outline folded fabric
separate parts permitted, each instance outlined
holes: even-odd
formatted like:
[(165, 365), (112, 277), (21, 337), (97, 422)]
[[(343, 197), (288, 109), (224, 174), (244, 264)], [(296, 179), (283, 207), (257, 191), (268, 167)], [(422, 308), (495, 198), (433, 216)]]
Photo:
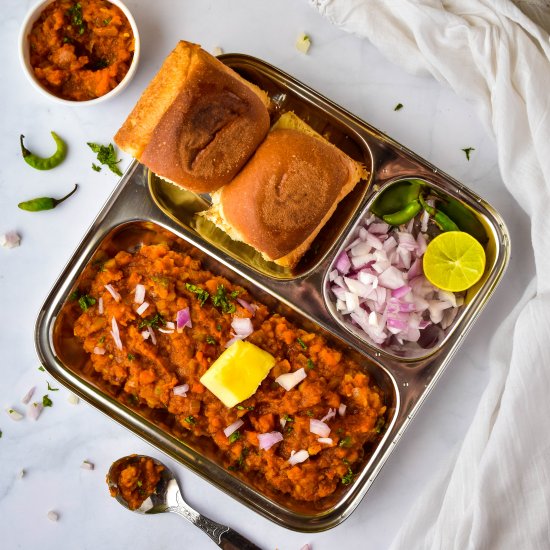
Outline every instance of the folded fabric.
[(550, 402), (548, 395), (550, 384), (550, 252), (550, 217), (547, 212), (550, 199), (550, 42), (549, 35), (513, 3), (505, 0), (309, 0), (320, 12), (341, 28), (369, 39), (386, 57), (411, 72), (429, 74), (449, 86), (460, 96), (474, 102), (480, 116), (495, 137), (503, 182), (519, 204), (530, 215), (532, 242), (537, 276), (511, 314), (502, 323), (491, 343), (489, 357), (491, 376), (472, 423), (456, 458), (447, 471), (441, 472), (417, 503), (393, 544), (393, 549), (548, 549), (550, 544)]

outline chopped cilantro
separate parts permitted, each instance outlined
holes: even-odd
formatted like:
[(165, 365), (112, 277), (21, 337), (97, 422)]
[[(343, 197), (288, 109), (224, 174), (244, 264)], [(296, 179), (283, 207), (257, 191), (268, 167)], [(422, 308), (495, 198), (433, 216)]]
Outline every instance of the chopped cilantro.
[(101, 344), (105, 342), (105, 336), (101, 336), (101, 337), (98, 342), (99, 343)]
[(64, 44), (71, 43), (72, 43), (72, 42), (71, 38), (70, 38), (66, 36), (64, 36), (62, 41)]
[(302, 347), (302, 349), (306, 350), (307, 349), (307, 345), (304, 343), (302, 339), (298, 337), (297, 340), (298, 344)]
[(97, 172), (100, 172), (101, 171), (101, 167), (98, 165), (94, 163), (92, 163), (92, 169)]
[(352, 470), (348, 465), (348, 470), (346, 474), (341, 479), (341, 483), (344, 485), (348, 485), (352, 483), (354, 475)]
[(74, 301), (78, 300), (79, 296), (78, 291), (74, 291), (69, 295), (68, 300), (70, 301)]
[(104, 26), (108, 26), (112, 19), (112, 17), (110, 17), (108, 18), (103, 20), (103, 24)]
[(402, 109), (403, 108), (403, 104), (401, 103), (399, 103), (395, 106), (394, 111), (398, 111)]
[(316, 368), (314, 362), (310, 359), (308, 359), (306, 368), (309, 370)]
[(80, 3), (76, 3), (68, 10), (68, 14), (70, 18), (71, 22), (76, 28), (79, 35), (84, 34), (85, 30), (85, 24), (83, 20), (81, 4)]
[(96, 303), (96, 299), (88, 295), (84, 295), (79, 298), (78, 302), (81, 308), (84, 312), (88, 310), (88, 308)]
[(339, 445), (340, 447), (347, 448), (351, 447), (352, 443), (352, 438), (349, 436), (347, 436), (340, 440)]
[(211, 336), (209, 334), (206, 338), (206, 342), (213, 345), (217, 344), (216, 340)]
[(209, 296), (209, 293), (203, 289), (200, 288), (193, 284), (187, 283), (185, 285), (186, 289), (193, 293), (197, 295), (197, 299), (198, 299), (201, 306), (203, 306)]
[(313, 417), (314, 415), (313, 411), (309, 410), (306, 413), (307, 416), (309, 417)]
[(233, 443), (239, 439), (240, 439), (240, 433), (238, 429), (237, 431), (233, 432), (229, 437), (229, 442), (232, 443)]
[(216, 328), (220, 333), (222, 329), (222, 327), (219, 323), (218, 325), (217, 323)]
[(143, 319), (138, 323), (138, 328), (150, 327), (154, 328), (158, 328), (159, 324), (165, 327), (166, 322), (161, 314), (157, 313), (152, 317)]
[(48, 391), (59, 391), (59, 388), (52, 388), (49, 383), (48, 381), (47, 384)]
[(151, 279), (152, 281), (160, 284), (163, 286), (167, 287), (169, 282), (168, 278), (167, 277), (157, 276), (152, 276)]
[(40, 371), (45, 372), (45, 368), (43, 366), (39, 366), (38, 369)]
[(127, 359), (131, 361), (135, 359), (135, 355), (134, 355), (130, 353), (128, 353), (127, 358), (129, 358)]
[(98, 163), (105, 165), (114, 173), (119, 176), (122, 176), (122, 173), (120, 169), (117, 165), (121, 160), (117, 160), (117, 156), (116, 152), (112, 143), (107, 146), (102, 145), (90, 142), (87, 142), (87, 144), (97, 156)]
[(292, 422), (295, 420), (290, 416), (285, 414), (283, 417), (283, 421), (284, 420), (287, 422)]
[(136, 484), (137, 484), (138, 487), (142, 487), (143, 484), (141, 480), (137, 480)]
[(470, 155), (472, 151), (475, 151), (475, 148), (469, 147), (470, 148), (465, 148), (461, 150), (465, 153), (465, 154), (468, 161), (470, 160)]
[(236, 408), (239, 410), (244, 410), (253, 411), (254, 409), (254, 407), (252, 406), (245, 407), (241, 405), (237, 405)]
[[(101, 58), (92, 63), (91, 70), (95, 71), (103, 69), (109, 66), (109, 62), (105, 59)], [(119, 161), (118, 161), (116, 162), (121, 162)]]
[(234, 303), (230, 303), (228, 299), (235, 299), (238, 295), (238, 291), (231, 292), (228, 296), (224, 285), (218, 285), (217, 289), (215, 294), (211, 296), (211, 300), (214, 306), (220, 308), (223, 313), (233, 313), (236, 311), (236, 307)]
[(53, 404), (52, 400), (51, 400), (47, 394), (45, 395), (44, 395), (42, 399), (42, 403), (44, 407), (51, 407)]
[(249, 453), (249, 448), (247, 447), (243, 447), (241, 454), (238, 460), (238, 467), (239, 469), (242, 468), (243, 464), (246, 457)]
[(189, 424), (195, 424), (196, 422), (195, 417), (191, 415), (187, 417), (183, 420)]
[(385, 420), (383, 417), (379, 417), (375, 427), (374, 430), (377, 434), (380, 434), (381, 433), (383, 429), (385, 424)]

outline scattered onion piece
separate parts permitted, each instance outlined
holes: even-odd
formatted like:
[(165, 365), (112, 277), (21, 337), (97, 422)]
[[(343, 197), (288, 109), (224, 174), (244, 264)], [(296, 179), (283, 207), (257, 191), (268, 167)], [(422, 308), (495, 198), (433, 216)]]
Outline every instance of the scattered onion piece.
[(331, 445), (333, 443), (333, 439), (328, 437), (322, 437), (317, 439), (318, 442)]
[(56, 512), (52, 510), (49, 510), (47, 514), (48, 519), (53, 522), (57, 522), (59, 519), (59, 514)]
[(302, 546), (300, 550), (312, 550), (311, 546), (310, 544), (306, 544)]
[(341, 403), (338, 409), (338, 412), (340, 416), (344, 416), (346, 411), (347, 407), (346, 405), (342, 403), (342, 405)]
[(106, 351), (105, 348), (104, 348), (97, 346), (93, 348), (93, 353), (97, 355), (104, 355)]
[(121, 295), (114, 289), (112, 285), (108, 284), (106, 285), (104, 285), (104, 287), (111, 295), (116, 302), (119, 302), (121, 298)]
[(6, 409), (7, 414), (9, 415), (11, 419), (15, 421), (20, 421), (22, 418), (23, 420), (23, 415), (19, 412), (16, 410), (12, 408), (8, 408), (10, 409)]
[(28, 404), (33, 395), (35, 390), (35, 386), (32, 386), (23, 397), (21, 400), (21, 403), (26, 404)]
[(175, 330), (176, 326), (175, 327), (175, 323), (171, 322), (166, 322), (166, 329), (171, 330)]
[(143, 340), (147, 340), (151, 336), (148, 330), (145, 330), (141, 332), (141, 337), (142, 335)]
[(259, 434), (257, 435), (259, 443), (259, 448), (263, 450), (268, 450), (274, 445), (279, 442), (283, 440), (283, 435), (277, 431), (267, 433)]
[(180, 333), (185, 327), (192, 328), (192, 324), (191, 320), (189, 307), (179, 310), (176, 315), (176, 328)]
[(103, 298), (101, 297), (99, 297), (98, 302), (98, 313), (101, 315), (103, 315), (104, 311), (104, 305)]
[(289, 391), (307, 377), (307, 375), (303, 367), (296, 371), (288, 373), (283, 374), (277, 377), (274, 381), (280, 385), (287, 391)]
[(90, 470), (94, 470), (94, 464), (86, 460), (84, 460), (81, 465), (81, 469)]
[(4, 234), (0, 235), (0, 246), (4, 248), (11, 249), (19, 246), (21, 238), (17, 232), (13, 231), (9, 231)]
[(39, 417), (41, 414), (43, 410), (43, 403), (34, 402), (30, 404), (29, 405), (27, 410), (29, 418), (36, 421)]
[(248, 318), (240, 318), (234, 317), (231, 323), (231, 327), (234, 329), (235, 335), (243, 339), (247, 337), (254, 332), (254, 329), (251, 320)]
[(70, 393), (67, 398), (67, 401), (71, 404), (75, 405), (79, 403), (79, 397), (72, 393)]
[(325, 422), (311, 418), (310, 421), (310, 432), (314, 434), (318, 435), (322, 437), (327, 437), (330, 433), (331, 429)]
[(336, 416), (336, 409), (329, 408), (329, 410), (327, 414), (321, 419), (321, 422), (325, 422), (328, 420), (330, 420)]
[(142, 304), (144, 302), (146, 290), (144, 285), (140, 284), (137, 284), (135, 290), (134, 302), (138, 304)]
[(144, 302), (136, 309), (136, 313), (141, 316), (142, 316), (149, 307), (150, 304), (148, 302)]
[(149, 326), (148, 328), (147, 326), (147, 330), (151, 338), (153, 345), (157, 345), (157, 341), (153, 328)]
[(158, 327), (159, 332), (167, 334), (171, 334), (175, 332), (173, 329), (165, 329)]
[(175, 396), (186, 397), (189, 390), (190, 388), (188, 383), (180, 385), (173, 387), (172, 391)]
[(123, 347), (117, 322), (114, 316), (113, 315), (111, 323), (112, 327), (112, 330), (110, 331), (116, 346), (119, 350), (123, 350)]
[(292, 451), (291, 454), (290, 458), (288, 460), (289, 464), (292, 466), (303, 462), (309, 458), (309, 454), (307, 450), (301, 449), (303, 450), (297, 451), (299, 452)]
[(244, 423), (241, 419), (238, 419), (223, 430), (226, 437), (228, 437), (241, 427)]
[(237, 302), (243, 307), (249, 311), (254, 318), (255, 312), (256, 314), (257, 307), (255, 304), (251, 304), (243, 299), (239, 298), (237, 298)]

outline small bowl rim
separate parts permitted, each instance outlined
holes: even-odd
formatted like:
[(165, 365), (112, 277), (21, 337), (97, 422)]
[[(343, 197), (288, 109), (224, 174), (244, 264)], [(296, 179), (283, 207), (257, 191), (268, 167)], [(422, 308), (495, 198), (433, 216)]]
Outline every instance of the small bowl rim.
[(132, 61), (127, 73), (117, 86), (102, 96), (89, 100), (79, 101), (60, 98), (45, 88), (36, 78), (33, 70), (30, 64), (29, 55), (28, 35), (32, 26), (45, 8), (56, 0), (41, 0), (28, 10), (21, 26), (18, 39), (18, 50), (20, 63), (26, 76), (32, 87), (44, 96), (58, 104), (74, 106), (89, 106), (98, 104), (115, 96), (121, 92), (131, 81), (137, 70), (140, 54), (140, 40), (138, 28), (134, 18), (127, 6), (120, 0), (106, 0), (116, 6), (124, 13), (130, 24), (134, 37), (134, 53)]

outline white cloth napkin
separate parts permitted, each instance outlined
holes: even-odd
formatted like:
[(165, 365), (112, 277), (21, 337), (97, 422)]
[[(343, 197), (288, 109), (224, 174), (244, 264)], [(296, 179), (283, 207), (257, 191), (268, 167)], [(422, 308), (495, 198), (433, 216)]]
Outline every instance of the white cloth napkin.
[[(309, 0), (320, 12), (341, 28), (367, 38), (389, 59), (413, 73), (429, 73), (475, 104), (482, 119), (495, 136), (502, 179), (510, 192), (531, 218), (531, 231), (537, 277), (527, 289), (525, 295), (494, 336), (489, 352), (491, 375), (472, 423), (452, 465), (434, 479), (409, 516), (393, 544), (393, 549), (468, 549), (525, 550), (550, 548), (550, 123), (550, 43), (548, 35), (509, 0)], [(548, 16), (538, 2), (539, 15)]]

